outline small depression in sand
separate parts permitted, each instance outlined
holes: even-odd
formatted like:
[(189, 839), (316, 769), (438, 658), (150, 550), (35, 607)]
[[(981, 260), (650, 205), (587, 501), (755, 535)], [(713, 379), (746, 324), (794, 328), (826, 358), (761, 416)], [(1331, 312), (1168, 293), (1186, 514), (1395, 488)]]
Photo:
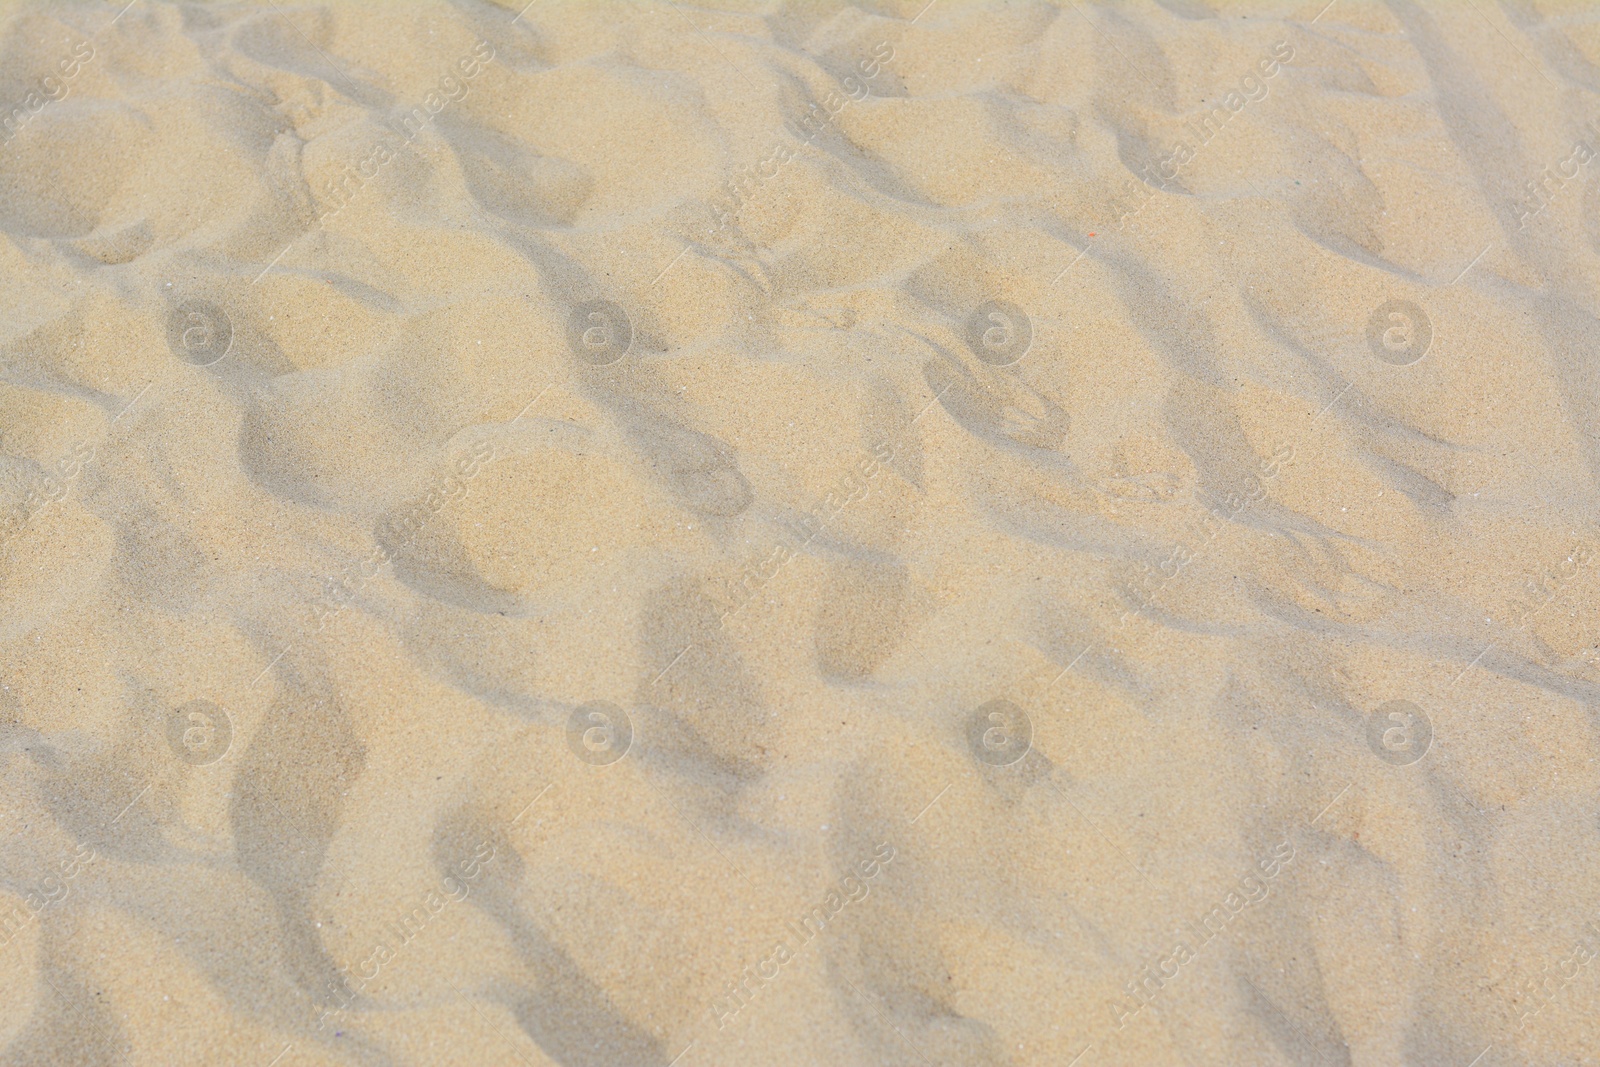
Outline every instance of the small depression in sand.
[(1190, 1064), (1548, 1067), (1600, 1063), (1600, 318), (1600, 10), (1577, 3), (820, 0), (208, 3), (19, 0), (0, 13), (0, 1065), (1097, 1067)]

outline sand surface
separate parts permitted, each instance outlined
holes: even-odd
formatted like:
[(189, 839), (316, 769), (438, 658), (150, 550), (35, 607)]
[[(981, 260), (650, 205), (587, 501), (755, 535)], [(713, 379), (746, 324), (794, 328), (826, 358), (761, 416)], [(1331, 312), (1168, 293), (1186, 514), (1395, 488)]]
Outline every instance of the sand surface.
[(1115, 1066), (1600, 1064), (1600, 506), (1600, 8), (1540, 0), (1052, 3), (448, 3), (117, 3), (6, 5), (0, 55), (0, 1065)]

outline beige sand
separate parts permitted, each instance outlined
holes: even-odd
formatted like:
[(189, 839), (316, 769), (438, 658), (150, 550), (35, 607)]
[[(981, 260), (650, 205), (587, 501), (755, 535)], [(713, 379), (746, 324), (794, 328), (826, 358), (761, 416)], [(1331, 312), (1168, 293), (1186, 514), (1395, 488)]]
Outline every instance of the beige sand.
[(1600, 1063), (1600, 723), (1600, 322), (1600, 17), (1576, 3), (1073, 3), (659, 3), (193, 4), (12, 4), (0, 26), (0, 761), (0, 1061), (6, 1064), (473, 1065), (1563, 1065)]

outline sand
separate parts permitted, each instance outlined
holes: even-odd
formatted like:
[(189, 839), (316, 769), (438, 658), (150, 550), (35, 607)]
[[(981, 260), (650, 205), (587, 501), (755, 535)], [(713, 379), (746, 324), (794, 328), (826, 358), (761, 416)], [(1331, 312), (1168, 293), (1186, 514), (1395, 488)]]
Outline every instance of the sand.
[(185, 4), (116, 2), (5, 6), (0, 57), (0, 1064), (321, 1065), (1429, 1065), (1490, 1067), (1600, 1063), (1600, 722), (1600, 321), (1600, 20), (1575, 3), (874, 2)]

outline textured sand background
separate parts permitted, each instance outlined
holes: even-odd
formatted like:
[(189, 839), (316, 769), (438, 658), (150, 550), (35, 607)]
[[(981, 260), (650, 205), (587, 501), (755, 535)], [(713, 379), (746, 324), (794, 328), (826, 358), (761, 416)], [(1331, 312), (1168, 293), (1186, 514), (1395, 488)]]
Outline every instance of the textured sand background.
[(478, 1065), (1563, 1065), (1600, 1063), (1600, 773), (1600, 582), (1600, 9), (1523, 0), (1210, 6), (1204, 1), (681, 4), (185, 4), (10, 5), (0, 43), (0, 1054), (3, 1064)]

